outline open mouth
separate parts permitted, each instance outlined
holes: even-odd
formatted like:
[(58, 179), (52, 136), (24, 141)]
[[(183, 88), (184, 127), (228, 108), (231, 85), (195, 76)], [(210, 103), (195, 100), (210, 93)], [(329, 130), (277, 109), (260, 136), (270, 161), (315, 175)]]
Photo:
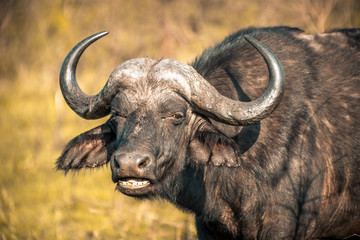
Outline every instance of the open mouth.
[(126, 178), (128, 179), (122, 179), (118, 180), (117, 184), (116, 189), (117, 190), (127, 195), (133, 196), (144, 195), (151, 191), (152, 187), (150, 180), (146, 179)]
[(150, 181), (145, 179), (123, 179), (118, 181), (118, 186), (119, 184), (122, 188), (133, 189), (137, 189), (146, 187), (150, 185)]

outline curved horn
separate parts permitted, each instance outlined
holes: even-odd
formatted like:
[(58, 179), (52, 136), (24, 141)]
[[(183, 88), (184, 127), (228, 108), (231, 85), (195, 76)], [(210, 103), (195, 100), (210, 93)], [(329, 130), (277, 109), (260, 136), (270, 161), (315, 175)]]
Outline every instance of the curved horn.
[(95, 119), (103, 117), (109, 114), (110, 110), (109, 105), (109, 97), (104, 97), (104, 93), (108, 83), (105, 86), (102, 91), (95, 95), (88, 95), (83, 92), (80, 88), (77, 82), (76, 77), (76, 68), (79, 60), (82, 54), (88, 46), (97, 40), (104, 36), (108, 34), (108, 32), (104, 31), (95, 34), (85, 39), (80, 42), (69, 52), (64, 61), (61, 68), (59, 79), (60, 83), (60, 87), (65, 100), (71, 109), (75, 112), (80, 116), (87, 119)]
[(285, 87), (285, 76), (281, 65), (275, 54), (268, 48), (260, 42), (253, 38), (245, 34), (245, 39), (256, 48), (263, 57), (267, 65), (269, 72), (269, 84), (264, 94), (259, 98), (250, 102), (241, 102), (230, 99), (218, 93), (218, 91), (204, 79), (197, 79), (197, 82), (193, 81), (190, 85), (192, 89), (191, 101), (195, 104), (199, 112), (218, 121), (233, 125), (248, 125), (265, 118), (273, 112), (279, 104), (284, 93)]

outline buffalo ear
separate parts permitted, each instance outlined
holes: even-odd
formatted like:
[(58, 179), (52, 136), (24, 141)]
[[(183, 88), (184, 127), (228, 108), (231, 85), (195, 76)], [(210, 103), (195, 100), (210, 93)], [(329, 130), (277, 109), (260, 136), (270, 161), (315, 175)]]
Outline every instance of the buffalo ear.
[(75, 170), (83, 168), (93, 168), (98, 167), (105, 164), (109, 161), (111, 156), (115, 149), (115, 134), (111, 130), (108, 124), (103, 124), (93, 129), (83, 133), (76, 137), (68, 143), (63, 152), (56, 162), (56, 170), (64, 170), (66, 174), (70, 170)]
[(190, 142), (189, 149), (188, 153), (191, 160), (196, 163), (209, 164), (217, 166), (237, 167), (240, 166), (240, 156), (237, 150), (236, 145), (232, 139), (220, 133), (211, 131), (198, 131), (196, 134), (194, 139)]

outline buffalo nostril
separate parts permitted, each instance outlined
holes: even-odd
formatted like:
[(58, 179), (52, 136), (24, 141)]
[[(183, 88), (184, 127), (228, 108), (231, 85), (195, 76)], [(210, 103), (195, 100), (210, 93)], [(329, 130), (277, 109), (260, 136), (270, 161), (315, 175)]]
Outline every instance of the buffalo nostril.
[(138, 168), (141, 169), (146, 168), (149, 164), (150, 160), (149, 157), (141, 157), (143, 158), (139, 158), (137, 162), (138, 164)]
[(121, 153), (116, 155), (115, 155), (113, 159), (113, 164), (112, 166), (114, 171), (119, 171), (122, 173), (130, 174), (128, 173), (134, 173), (140, 170), (141, 171), (145, 171), (147, 167), (151, 164), (151, 158), (148, 156), (135, 153)]
[(114, 155), (114, 159), (113, 163), (114, 161), (114, 166), (116, 169), (120, 169), (121, 164), (120, 163), (122, 159), (127, 155), (123, 154), (119, 154), (115, 156)]
[(118, 161), (114, 161), (113, 165), (114, 163), (114, 168), (119, 169), (120, 167)]

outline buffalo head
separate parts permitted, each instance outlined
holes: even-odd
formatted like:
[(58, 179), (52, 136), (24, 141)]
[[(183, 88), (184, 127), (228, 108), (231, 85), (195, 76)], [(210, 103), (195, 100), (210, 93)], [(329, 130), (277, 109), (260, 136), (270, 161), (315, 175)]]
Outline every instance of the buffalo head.
[(244, 38), (255, 47), (263, 57), (269, 69), (269, 85), (262, 97), (250, 102), (235, 101), (222, 95), (191, 66), (172, 60), (155, 60), (144, 58), (126, 61), (113, 71), (104, 87), (98, 94), (90, 96), (82, 92), (77, 83), (75, 73), (77, 64), (82, 53), (90, 44), (108, 33), (102, 32), (84, 39), (71, 50), (64, 61), (60, 75), (60, 84), (63, 95), (68, 105), (80, 116), (87, 119), (97, 119), (110, 114), (110, 118), (106, 123), (80, 135), (70, 142), (57, 162), (57, 168), (66, 171), (86, 167), (90, 168), (97, 167), (110, 162), (113, 180), (117, 185), (118, 190), (128, 195), (140, 197), (147, 197), (161, 194), (161, 189), (164, 184), (170, 184), (168, 179), (180, 174), (187, 162), (234, 166), (239, 164), (235, 148), (231, 147), (231, 139), (215, 130), (208, 118), (230, 125), (247, 125), (258, 121), (268, 116), (280, 103), (284, 90), (285, 81), (283, 71), (277, 58), (266, 46), (249, 36)]

